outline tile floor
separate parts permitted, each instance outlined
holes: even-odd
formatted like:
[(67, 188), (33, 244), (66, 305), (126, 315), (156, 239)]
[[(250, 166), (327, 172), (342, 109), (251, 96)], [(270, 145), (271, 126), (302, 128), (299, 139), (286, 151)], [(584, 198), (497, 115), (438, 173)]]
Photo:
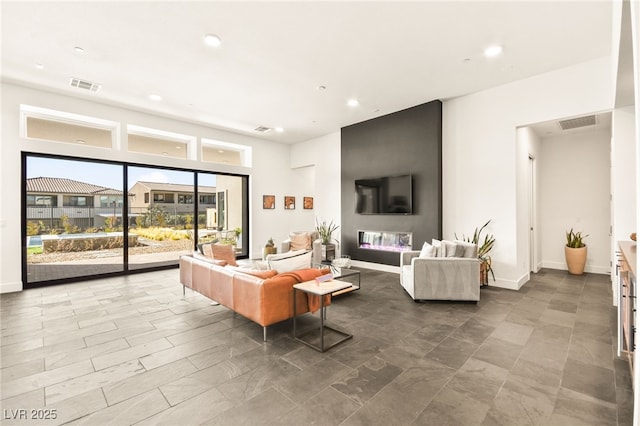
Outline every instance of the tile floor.
[(291, 339), (291, 320), (269, 328), (268, 343), (263, 343), (261, 327), (189, 290), (183, 297), (177, 269), (31, 290), (0, 296), (2, 424), (171, 425), (201, 424), (224, 425), (631, 425), (633, 408), (630, 375), (626, 361), (615, 356), (616, 322), (608, 276), (590, 274), (575, 278), (564, 272), (547, 270), (535, 275), (519, 292), (483, 287), (479, 304), (434, 302), (414, 303), (401, 288), (396, 274), (363, 269), (361, 290), (335, 299), (328, 311), (329, 320), (354, 334), (354, 338), (322, 354)]

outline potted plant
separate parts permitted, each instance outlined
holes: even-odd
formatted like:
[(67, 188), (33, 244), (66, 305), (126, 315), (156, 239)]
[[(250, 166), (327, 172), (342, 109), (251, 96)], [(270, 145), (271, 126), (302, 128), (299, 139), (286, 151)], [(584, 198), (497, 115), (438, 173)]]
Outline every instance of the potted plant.
[(587, 255), (587, 247), (583, 240), (589, 235), (582, 235), (581, 231), (575, 232), (572, 227), (566, 234), (565, 257), (568, 270), (570, 274), (579, 275), (583, 274)]
[(337, 241), (332, 237), (332, 233), (338, 229), (339, 225), (334, 224), (331, 220), (328, 224), (326, 221), (318, 222), (316, 217), (316, 227), (315, 229), (319, 236), (321, 240), (322, 244), (322, 260), (327, 261), (332, 261), (335, 257), (335, 244), (332, 243), (332, 241)]
[(275, 246), (273, 238), (269, 238), (263, 249), (263, 259), (265, 259), (267, 255), (271, 254), (275, 254), (277, 253), (277, 249)]
[[(477, 245), (478, 249), (478, 258), (481, 262), (480, 269), (480, 283), (483, 285), (488, 285), (488, 274), (490, 273), (495, 282), (495, 276), (492, 267), (492, 260), (489, 254), (495, 243), (495, 237), (491, 234), (486, 234), (483, 240), (481, 237), (482, 231), (488, 226), (491, 221), (490, 219), (481, 227), (474, 230), (473, 237), (468, 237), (462, 236), (462, 241), (470, 242)], [(454, 234), (455, 238), (458, 239), (457, 235)]]

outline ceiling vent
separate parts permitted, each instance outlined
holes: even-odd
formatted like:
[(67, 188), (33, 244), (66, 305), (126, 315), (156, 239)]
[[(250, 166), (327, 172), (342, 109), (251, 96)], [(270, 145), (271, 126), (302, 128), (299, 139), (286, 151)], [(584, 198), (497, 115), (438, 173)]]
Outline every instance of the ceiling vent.
[(254, 129), (254, 130), (261, 133), (266, 133), (272, 130), (271, 128), (263, 126), (259, 126)]
[(585, 116), (566, 120), (562, 120), (558, 122), (562, 130), (569, 130), (589, 126), (596, 125), (596, 115), (588, 115), (590, 116)]
[(70, 81), (70, 86), (75, 87), (82, 89), (88, 90), (92, 92), (98, 92), (102, 86), (99, 84), (76, 78), (71, 78)]

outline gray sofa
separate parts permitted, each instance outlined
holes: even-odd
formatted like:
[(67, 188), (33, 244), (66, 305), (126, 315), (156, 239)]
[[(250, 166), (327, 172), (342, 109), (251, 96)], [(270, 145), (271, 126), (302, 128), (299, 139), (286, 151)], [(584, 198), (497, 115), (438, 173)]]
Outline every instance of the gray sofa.
[(401, 253), (400, 264), (400, 277), (401, 285), (414, 300), (440, 300), (463, 301), (478, 301), (480, 297), (480, 260), (476, 258), (448, 257), (439, 257), (419, 258), (420, 251), (406, 251)]
[(280, 248), (280, 253), (286, 253), (292, 250), (291, 239), (295, 237), (296, 234), (309, 234), (310, 236), (312, 256), (311, 263), (315, 265), (322, 263), (322, 242), (317, 231), (297, 231), (295, 232), (291, 232), (289, 238), (281, 243)]

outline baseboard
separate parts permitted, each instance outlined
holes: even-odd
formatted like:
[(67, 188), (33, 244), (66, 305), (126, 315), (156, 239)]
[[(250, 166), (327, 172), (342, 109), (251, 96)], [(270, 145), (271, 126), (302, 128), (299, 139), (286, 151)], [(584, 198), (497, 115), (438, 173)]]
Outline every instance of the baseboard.
[(16, 292), (19, 292), (23, 290), (22, 282), (20, 281), (16, 281), (18, 282), (1, 283), (0, 286), (0, 294)]
[[(589, 273), (601, 274), (610, 275), (611, 271), (610, 266), (606, 266), (588, 265), (588, 263), (585, 267), (584, 272)], [(541, 264), (543, 268), (568, 271), (566, 264), (567, 263), (561, 262), (546, 261)]]
[(370, 262), (359, 261), (357, 260), (352, 260), (352, 266), (375, 270), (400, 274), (400, 267), (398, 266), (389, 265)]

